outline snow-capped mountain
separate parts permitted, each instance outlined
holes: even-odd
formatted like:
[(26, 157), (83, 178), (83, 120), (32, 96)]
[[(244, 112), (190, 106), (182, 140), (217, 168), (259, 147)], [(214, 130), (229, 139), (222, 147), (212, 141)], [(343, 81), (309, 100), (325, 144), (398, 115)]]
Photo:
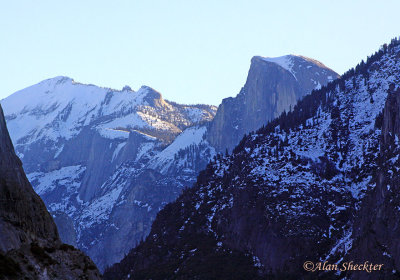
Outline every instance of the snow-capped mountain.
[(257, 56), (253, 57), (247, 80), (244, 86), (235, 98), (228, 98), (223, 100), (210, 127), (207, 139), (218, 151), (223, 152), (227, 149), (230, 151), (239, 143), (244, 134), (257, 129), (271, 120), (279, 116), (282, 112), (291, 110), (300, 98), (309, 93), (314, 89), (317, 89), (340, 76), (336, 73), (318, 61), (303, 56), (287, 55), (282, 57), (270, 58)]
[[(2, 101), (10, 131), (11, 136), (15, 144), (18, 155), (25, 160), (24, 167), (27, 172), (38, 171), (37, 164), (46, 165), (41, 167), (42, 172), (56, 169), (70, 159), (65, 159), (65, 153), (69, 157), (79, 157), (83, 160), (87, 160), (89, 150), (79, 152), (71, 150), (77, 148), (70, 143), (72, 139), (80, 139), (80, 146), (100, 145), (105, 143), (91, 143), (84, 139), (91, 139), (94, 135), (116, 144), (103, 152), (107, 155), (107, 150), (112, 151), (109, 161), (118, 161), (118, 155), (129, 137), (130, 132), (138, 133), (159, 140), (159, 145), (167, 144), (187, 127), (200, 124), (209, 121), (213, 118), (215, 109), (211, 106), (185, 106), (165, 101), (157, 91), (145, 86), (135, 92), (126, 87), (121, 91), (75, 83), (72, 79), (64, 77), (56, 77), (15, 93)], [(41, 153), (39, 158), (37, 154), (32, 153), (32, 146), (40, 146), (44, 149), (36, 149)], [(97, 181), (101, 181), (109, 174), (97, 174)], [(85, 200), (91, 199), (91, 193), (80, 197)], [(94, 154), (93, 158), (105, 155)], [(87, 186), (92, 183), (88, 177)], [(85, 137), (89, 133), (91, 137)], [(113, 172), (109, 168), (108, 173)]]
[[(231, 155), (219, 156), (201, 172), (194, 187), (185, 191), (175, 202), (167, 205), (159, 213), (146, 240), (129, 253), (123, 260), (105, 272), (106, 279), (256, 279), (397, 279), (400, 271), (399, 229), (400, 183), (398, 172), (400, 168), (399, 154), (400, 78), (400, 40), (394, 39), (390, 45), (385, 45), (375, 54), (346, 73), (340, 78), (305, 97), (288, 113), (284, 113), (260, 129), (244, 137)], [(384, 269), (379, 271), (320, 271), (308, 272), (303, 268), (304, 261), (323, 262), (340, 265), (346, 262), (383, 264)]]
[[(94, 261), (101, 270), (118, 261), (150, 232), (151, 224), (159, 210), (178, 197), (184, 187), (192, 186), (198, 174), (216, 154), (216, 149), (222, 147), (210, 143), (211, 136), (221, 139), (226, 137), (228, 143), (236, 143), (250, 128), (261, 127), (268, 119), (261, 117), (260, 112), (272, 118), (271, 107), (265, 108), (253, 105), (251, 99), (265, 105), (264, 100), (275, 98), (280, 110), (288, 110), (296, 100), (319, 85), (323, 85), (338, 75), (318, 62), (298, 57), (286, 56), (288, 66), (282, 67), (281, 58), (272, 63), (263, 58), (253, 58), (245, 87), (230, 105), (225, 101), (218, 109), (219, 119), (214, 123), (215, 107), (204, 105), (180, 105), (163, 99), (160, 93), (148, 87), (142, 87), (136, 92), (127, 87), (120, 91), (77, 83), (70, 78), (62, 77), (47, 80), (18, 92), (2, 101), (11, 135), (17, 152), (23, 162), (28, 177), (37, 193), (42, 197), (55, 219), (63, 241), (76, 246), (85, 251)], [(232, 118), (241, 119), (245, 111), (247, 122), (240, 122), (235, 133), (228, 129)], [(229, 112), (238, 111), (236, 115), (229, 116)], [(243, 98), (248, 103), (240, 103)], [(284, 104), (282, 100), (291, 100)]]
[[(7, 122), (17, 153), (23, 162), (25, 171), (35, 190), (43, 199), (54, 217), (63, 240), (82, 249), (89, 254), (101, 268), (121, 259), (123, 255), (148, 233), (151, 221), (164, 204), (178, 197), (181, 188), (192, 184), (198, 171), (206, 165), (209, 159), (214, 155), (214, 151), (203, 138), (206, 123), (213, 118), (216, 110), (214, 106), (200, 105), (181, 105), (164, 100), (158, 92), (148, 87), (142, 87), (136, 92), (127, 87), (120, 91), (77, 83), (67, 77), (55, 77), (20, 91), (1, 101), (4, 108)], [(166, 169), (177, 154), (183, 149), (196, 146), (196, 150), (184, 154), (193, 155), (191, 163), (199, 166), (176, 165), (174, 178), (163, 177), (155, 168)], [(113, 245), (105, 256), (104, 251), (111, 237)], [(111, 214), (128, 221), (115, 220)], [(114, 240), (121, 234), (123, 240)]]

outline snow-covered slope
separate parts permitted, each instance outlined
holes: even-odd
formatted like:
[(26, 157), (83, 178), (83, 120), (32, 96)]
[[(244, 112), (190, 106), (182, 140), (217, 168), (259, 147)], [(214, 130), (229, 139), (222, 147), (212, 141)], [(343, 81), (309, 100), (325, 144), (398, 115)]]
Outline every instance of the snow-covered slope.
[[(327, 76), (328, 82), (330, 82), (337, 78), (337, 75), (333, 74), (331, 69), (330, 69), (320, 62), (316, 60), (304, 56), (294, 55), (287, 55), (279, 57), (259, 57), (265, 61), (274, 63), (278, 65), (284, 69), (290, 72), (297, 81), (296, 73), (302, 71), (304, 67), (310, 71), (310, 69), (314, 70), (317, 76)], [(314, 88), (318, 89), (322, 86), (319, 83), (319, 86), (317, 81), (314, 81), (316, 87)]]
[[(121, 91), (89, 85), (80, 84), (67, 77), (56, 77), (42, 82), (13, 94), (2, 101), (7, 119), (10, 124), (13, 141), (17, 144), (29, 144), (39, 140), (57, 140), (61, 138), (67, 140), (76, 136), (88, 125), (102, 133), (107, 137), (116, 137), (120, 135), (118, 131), (128, 131), (132, 129), (153, 129), (178, 133), (184, 128), (205, 120), (211, 120), (213, 116), (212, 106), (206, 109), (193, 106), (175, 106), (162, 99), (161, 95), (145, 85), (136, 92), (126, 89)], [(174, 114), (174, 122), (169, 121)]]
[[(8, 122), (13, 124), (11, 133), (16, 144), (22, 143), (27, 144), (31, 143), (40, 139), (56, 140), (62, 138), (67, 140), (77, 135), (83, 127), (92, 123), (101, 116), (104, 120), (95, 127), (99, 129), (114, 129), (117, 127), (144, 127), (148, 124), (134, 113), (127, 111), (144, 103), (143, 99), (147, 94), (147, 89), (143, 88), (136, 92), (123, 91), (119, 92), (113, 92), (108, 89), (85, 85), (75, 83), (72, 79), (65, 77), (57, 77), (42, 82), (27, 89), (17, 92), (4, 100), (2, 102), (6, 108), (6, 113)], [(124, 118), (119, 118), (117, 122), (110, 123), (113, 114), (117, 113), (125, 115)], [(101, 106), (106, 102), (108, 106)]]
[(271, 57), (262, 57), (263, 60), (277, 64), (283, 68), (291, 73), (295, 79), (297, 79), (295, 73), (293, 69), (294, 63), (292, 59), (292, 56), (288, 55), (285, 56), (269, 58)]
[[(188, 162), (186, 158), (182, 160), (178, 158), (180, 153), (187, 149), (191, 147), (198, 147), (205, 146), (209, 145), (205, 138), (205, 134), (208, 129), (204, 126), (196, 127), (188, 128), (175, 139), (173, 143), (166, 148), (152, 159), (149, 165), (152, 168), (159, 170), (162, 174), (166, 174), (173, 165), (174, 168), (179, 167), (183, 167), (185, 163), (188, 164)], [(210, 159), (216, 155), (215, 150), (211, 146), (208, 150), (209, 154), (203, 156), (204, 159)]]

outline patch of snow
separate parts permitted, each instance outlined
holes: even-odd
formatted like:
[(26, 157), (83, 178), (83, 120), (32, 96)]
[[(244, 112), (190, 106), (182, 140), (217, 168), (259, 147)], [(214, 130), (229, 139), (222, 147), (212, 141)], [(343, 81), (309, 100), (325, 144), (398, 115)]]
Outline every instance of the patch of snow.
[(125, 116), (124, 116), (112, 119), (114, 120), (109, 121), (97, 126), (99, 130), (100, 129), (111, 129), (132, 128), (137, 127), (135, 128), (142, 127), (148, 127), (147, 123), (143, 121), (141, 117), (137, 114), (136, 113), (132, 113)]
[(114, 151), (112, 158), (112, 161), (114, 161), (114, 160), (118, 155), (120, 151), (126, 144), (126, 142), (121, 142), (123, 143), (119, 143)]
[(129, 131), (120, 130), (114, 129), (107, 128), (103, 129), (99, 129), (97, 130), (102, 137), (110, 139), (128, 139), (129, 135)]
[(138, 151), (136, 158), (136, 160), (138, 160), (145, 155), (154, 148), (155, 144), (155, 143), (152, 142), (142, 143)]
[(83, 209), (83, 212), (81, 217), (84, 222), (83, 227), (89, 227), (93, 224), (99, 223), (105, 220), (107, 220), (123, 188), (123, 185), (119, 185), (108, 192), (92, 201), (87, 207)]
[(262, 57), (263, 60), (274, 63), (280, 66), (291, 73), (296, 80), (297, 80), (297, 78), (293, 69), (294, 64), (293, 59), (291, 55), (285, 55), (287, 56), (275, 57), (274, 58), (268, 57)]
[(151, 167), (155, 169), (161, 167), (161, 173), (166, 172), (170, 163), (174, 161), (174, 157), (178, 152), (179, 150), (184, 149), (192, 145), (199, 145), (203, 140), (203, 136), (206, 131), (206, 126), (200, 127), (194, 127), (188, 128), (181, 133), (174, 141), (155, 157), (149, 165)]
[(59, 146), (59, 148), (56, 152), (53, 158), (54, 158), (54, 159), (58, 157), (63, 150), (64, 146), (63, 144), (60, 148)]
[(57, 170), (51, 171), (46, 173), (40, 172), (36, 172), (27, 174), (27, 177), (30, 182), (35, 182), (33, 185), (35, 190), (39, 195), (43, 195), (55, 189), (58, 185), (67, 188), (72, 189), (78, 189), (80, 185), (79, 180), (81, 173), (85, 171), (87, 168), (80, 165), (64, 167)]
[(189, 117), (192, 121), (193, 122), (198, 122), (202, 120), (203, 116), (203, 110), (202, 110), (198, 108), (186, 107), (185, 109), (187, 112), (189, 116)]
[(144, 104), (143, 98), (147, 95), (147, 89), (141, 89), (137, 92), (123, 91), (117, 91), (106, 88), (102, 88), (91, 85), (87, 85), (76, 83), (71, 78), (61, 77), (57, 77), (42, 82), (19, 91), (9, 96), (1, 101), (8, 124), (9, 131), (15, 145), (23, 140), (23, 144), (27, 144), (42, 138), (55, 141), (60, 138), (69, 139), (77, 135), (83, 127), (88, 125), (97, 118), (106, 116), (115, 118), (117, 112), (120, 116), (121, 120), (114, 121), (109, 128), (115, 128), (118, 126), (133, 125), (142, 125), (144, 124), (138, 116), (133, 115), (125, 120), (124, 116), (132, 114), (132, 110), (138, 106)]

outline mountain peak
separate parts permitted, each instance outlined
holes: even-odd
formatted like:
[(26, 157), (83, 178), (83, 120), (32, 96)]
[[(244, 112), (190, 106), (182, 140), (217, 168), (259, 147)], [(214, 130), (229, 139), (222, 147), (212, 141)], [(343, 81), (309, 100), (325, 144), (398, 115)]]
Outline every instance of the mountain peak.
[(58, 84), (70, 82), (74, 82), (75, 81), (71, 78), (66, 76), (55, 76), (57, 77), (50, 78), (42, 81), (40, 84)]
[(152, 105), (150, 106), (154, 106), (154, 102), (155, 100), (159, 100), (163, 103), (164, 102), (162, 97), (161, 93), (152, 88), (148, 86), (143, 85), (139, 90), (139, 92), (142, 92), (145, 96), (145, 98), (144, 99)]
[[(320, 67), (321, 63), (316, 63), (310, 59), (295, 55), (287, 55), (273, 58), (269, 57), (254, 56), (252, 59), (246, 83), (240, 92), (237, 97), (223, 100), (212, 123), (208, 137), (209, 140), (218, 150), (223, 152), (227, 147), (229, 151), (238, 143), (244, 134), (256, 129), (260, 127), (279, 115), (284, 111), (288, 111), (296, 104), (299, 99), (313, 90), (322, 87), (338, 77), (337, 73), (324, 67)], [(225, 133), (220, 133), (221, 129)]]
[(132, 92), (133, 91), (131, 87), (129, 85), (125, 85), (122, 89), (122, 91), (127, 91)]
[(255, 58), (257, 58), (261, 59), (261, 60), (274, 63), (289, 71), (290, 72), (292, 72), (293, 64), (294, 64), (292, 58), (295, 56), (291, 55), (284, 55), (286, 56), (274, 57), (263, 57), (259, 56)]
[(276, 57), (271, 57), (257, 56), (253, 57), (252, 61), (253, 63), (253, 60), (259, 60), (274, 63), (291, 72), (293, 71), (293, 67), (297, 64), (299, 63), (306, 62), (310, 63), (310, 65), (315, 65), (321, 68), (332, 71), (334, 71), (319, 61), (302, 55), (289, 54), (287, 55)]

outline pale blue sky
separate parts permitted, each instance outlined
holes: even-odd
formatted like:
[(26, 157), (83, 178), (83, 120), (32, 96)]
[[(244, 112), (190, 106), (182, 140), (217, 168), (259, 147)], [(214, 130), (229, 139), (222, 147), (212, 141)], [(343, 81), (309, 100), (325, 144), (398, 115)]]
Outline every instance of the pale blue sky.
[(148, 85), (161, 92), (166, 99), (182, 103), (205, 103), (218, 105), (223, 98), (236, 95), (244, 84), (252, 55), (279, 56), (292, 53), (308, 56), (319, 60), (341, 74), (394, 37), (400, 35), (400, 1), (336, 1), (323, 0), (307, 1), (232, 1), (204, 0), (200, 1), (182, 0), (157, 1), (43, 0), (18, 0), (12, 1), (0, 0), (0, 99), (18, 90), (48, 78), (61, 75), (68, 76), (80, 82), (121, 89), (126, 84), (136, 90), (142, 85)]

